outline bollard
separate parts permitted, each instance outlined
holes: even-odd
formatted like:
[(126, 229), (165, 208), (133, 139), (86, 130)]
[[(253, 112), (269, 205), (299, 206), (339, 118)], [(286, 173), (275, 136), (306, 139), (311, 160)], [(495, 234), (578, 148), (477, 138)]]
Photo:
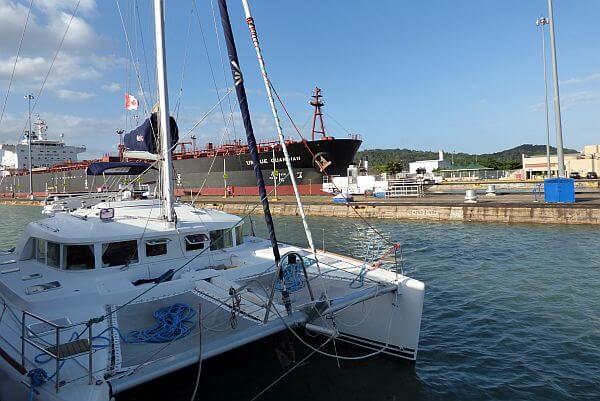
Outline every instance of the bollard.
[(495, 185), (491, 184), (489, 184), (486, 191), (486, 196), (496, 196), (496, 194)]
[(471, 189), (467, 189), (466, 192), (464, 203), (477, 203), (477, 196), (475, 190)]

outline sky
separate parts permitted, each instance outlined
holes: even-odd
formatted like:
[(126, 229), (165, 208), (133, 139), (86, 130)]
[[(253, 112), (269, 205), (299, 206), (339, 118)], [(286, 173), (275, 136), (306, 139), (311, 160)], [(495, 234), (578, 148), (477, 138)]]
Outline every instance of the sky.
[[(309, 137), (311, 109), (308, 103), (315, 85), (323, 89), (325, 125), (329, 134), (340, 138), (357, 133), (365, 140), (361, 149), (400, 148), (490, 153), (525, 143), (546, 143), (541, 33), (534, 20), (547, 15), (546, 0), (462, 0), (284, 1), (250, 0), (269, 76), (297, 126)], [(6, 108), (0, 124), (0, 142), (16, 143), (27, 125), (28, 105), (23, 95), (31, 92), (36, 98), (34, 112), (48, 121), (50, 138), (63, 134), (68, 143), (86, 145), (88, 158), (116, 151), (119, 129), (131, 129), (136, 120), (124, 110), (124, 93), (131, 93), (150, 108), (156, 97), (152, 0), (81, 0), (70, 25), (71, 16), (78, 0), (34, 0), (15, 68), (15, 60), (31, 0), (0, 0), (0, 108), (6, 99)], [(166, 0), (166, 43), (170, 109), (176, 116), (184, 141), (194, 134), (200, 144), (244, 137), (234, 92), (225, 97), (232, 84), (220, 27), (215, 31), (213, 10), (219, 24), (218, 7), (205, 0)], [(600, 1), (596, 0), (554, 0), (556, 37), (565, 147), (578, 149), (600, 141)], [(276, 138), (276, 131), (240, 0), (228, 2), (256, 134), (261, 139)], [(297, 138), (291, 124), (279, 108), (285, 135)], [(551, 143), (555, 145), (554, 117), (551, 113)], [(6, 96), (12, 69), (15, 77)]]

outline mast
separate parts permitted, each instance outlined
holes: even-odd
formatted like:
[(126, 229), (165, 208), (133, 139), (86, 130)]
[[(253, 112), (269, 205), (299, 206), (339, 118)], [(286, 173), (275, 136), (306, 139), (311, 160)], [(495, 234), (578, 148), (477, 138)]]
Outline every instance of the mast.
[[(276, 265), (278, 266), (281, 258), (279, 250), (268, 200), (264, 179), (260, 165), (260, 160), (249, 112), (248, 104), (241, 70), (239, 63), (229, 16), (227, 7), (226, 0), (219, 0), (219, 7), (221, 16), (221, 20), (228, 52), (229, 59), (239, 105), (242, 116), (249, 149), (252, 160), (264, 214), (265, 220), (267, 227)], [(282, 294), (287, 308), (289, 308), (289, 296), (285, 290)]]
[(163, 4), (163, 0), (154, 0), (155, 32), (156, 50), (157, 82), (159, 102), (159, 111), (158, 120), (160, 135), (160, 150), (162, 154), (161, 185), (162, 192), (161, 196), (163, 203), (163, 219), (169, 222), (173, 222), (175, 220), (173, 204), (174, 203), (173, 194), (171, 143), (171, 138), (168, 97), (168, 90), (166, 78), (167, 73), (164, 37), (164, 25)]
[[(320, 88), (315, 87), (315, 91), (310, 104), (312, 106), (315, 108), (313, 116), (311, 135), (312, 141), (316, 140), (315, 139), (315, 133), (320, 133), (322, 138), (325, 138), (326, 134), (324, 125), (323, 116), (321, 109), (324, 105), (324, 103), (321, 99), (322, 97)], [(316, 130), (317, 119), (319, 120), (320, 130)]]
[[(315, 259), (317, 260), (315, 247), (310, 229), (307, 222), (305, 213), (300, 196), (288, 151), (274, 99), (265, 64), (260, 47), (256, 29), (253, 18), (250, 11), (249, 5), (247, 0), (242, 0), (245, 12), (246, 19), (254, 45), (264, 81), (266, 90), (270, 104), (278, 135), (293, 188), (299, 212), (303, 225), (307, 241)], [(275, 152), (273, 148), (274, 169), (274, 184), (276, 189), (277, 182), (275, 181), (278, 177), (275, 174), (276, 169), (275, 164)], [(314, 139), (314, 121), (313, 123), (313, 141)], [(324, 131), (323, 125), (322, 130)]]
[(550, 31), (551, 53), (552, 68), (554, 84), (554, 102), (556, 125), (556, 130), (557, 142), (556, 144), (557, 150), (558, 178), (565, 178), (565, 172), (563, 148), (563, 143), (562, 128), (560, 103), (559, 84), (558, 78), (557, 59), (555, 39), (555, 22), (553, 12), (553, 4), (552, 0), (548, 0), (548, 7)]

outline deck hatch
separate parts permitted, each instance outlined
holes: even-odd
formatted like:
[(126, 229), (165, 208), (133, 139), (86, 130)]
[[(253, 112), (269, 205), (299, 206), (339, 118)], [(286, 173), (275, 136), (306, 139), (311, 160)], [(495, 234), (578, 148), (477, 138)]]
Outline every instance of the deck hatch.
[(61, 287), (61, 283), (57, 281), (53, 281), (51, 282), (36, 285), (30, 286), (25, 289), (26, 294), (31, 295), (39, 293), (57, 289)]
[[(54, 327), (44, 322), (38, 322), (40, 323), (35, 323), (28, 326), (29, 335), (30, 337), (35, 336), (39, 336), (47, 334), (52, 332), (55, 330)], [(63, 317), (58, 319), (50, 320), (50, 322), (58, 326), (65, 327), (71, 325), (71, 321), (67, 318)]]

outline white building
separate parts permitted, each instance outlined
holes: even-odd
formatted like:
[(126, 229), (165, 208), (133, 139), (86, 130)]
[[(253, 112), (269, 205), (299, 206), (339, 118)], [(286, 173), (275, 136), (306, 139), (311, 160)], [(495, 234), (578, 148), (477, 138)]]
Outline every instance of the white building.
[(444, 156), (443, 151), (440, 150), (438, 160), (429, 160), (417, 161), (409, 163), (409, 173), (416, 174), (423, 171), (420, 169), (424, 169), (426, 173), (432, 173), (434, 170), (447, 168), (451, 166), (449, 162), (444, 160)]
[[(580, 153), (564, 154), (564, 166), (567, 176), (575, 172), (579, 173), (581, 177), (585, 177), (587, 173), (594, 172), (600, 175), (600, 145), (586, 145)], [(547, 155), (532, 156), (522, 155), (523, 174), (523, 178), (528, 179), (544, 178), (547, 174)], [(550, 155), (550, 164), (551, 176), (558, 176), (558, 164), (556, 155)]]
[[(51, 140), (46, 138), (45, 133), (47, 126), (44, 121), (38, 118), (34, 123), (35, 129), (31, 137), (31, 148), (32, 168), (48, 167), (67, 162), (76, 162), (78, 159), (78, 154), (86, 151), (85, 146), (75, 146), (65, 145), (64, 140)], [(15, 145), (9, 144), (0, 144), (0, 170), (27, 170), (29, 167), (29, 145), (26, 131), (25, 138)]]

